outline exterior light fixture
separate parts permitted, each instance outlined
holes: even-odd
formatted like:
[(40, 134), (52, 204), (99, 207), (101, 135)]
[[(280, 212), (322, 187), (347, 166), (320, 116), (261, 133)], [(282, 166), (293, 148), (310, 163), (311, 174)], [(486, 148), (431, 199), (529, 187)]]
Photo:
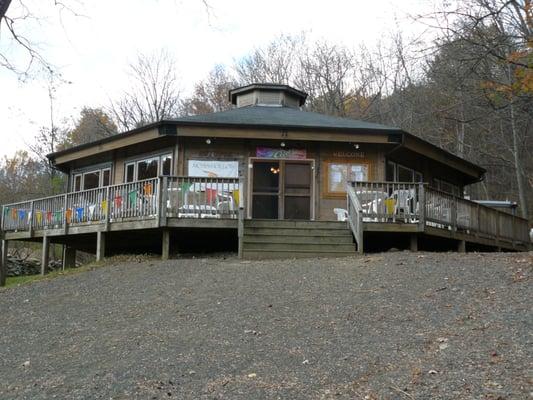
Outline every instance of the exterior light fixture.
[(286, 146), (285, 142), (281, 142), (280, 145), (281, 147), (285, 147)]
[(211, 144), (211, 139), (207, 138), (209, 139), (206, 139), (206, 144), (209, 144), (207, 145)]
[(359, 144), (356, 143), (355, 142), (354, 147), (356, 150), (360, 148)]

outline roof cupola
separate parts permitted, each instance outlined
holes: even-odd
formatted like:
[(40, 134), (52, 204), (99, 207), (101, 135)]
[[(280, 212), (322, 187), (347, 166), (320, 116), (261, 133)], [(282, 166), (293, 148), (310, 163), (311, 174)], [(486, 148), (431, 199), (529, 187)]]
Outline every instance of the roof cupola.
[(238, 108), (243, 107), (252, 106), (285, 107), (298, 108), (304, 105), (307, 95), (305, 92), (298, 90), (287, 85), (266, 83), (256, 83), (229, 90), (229, 98), (232, 104)]

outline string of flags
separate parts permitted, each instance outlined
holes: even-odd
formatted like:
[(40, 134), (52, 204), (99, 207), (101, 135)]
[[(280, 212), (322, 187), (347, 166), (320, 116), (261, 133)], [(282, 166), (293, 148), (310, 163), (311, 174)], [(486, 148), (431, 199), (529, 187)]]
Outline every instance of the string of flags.
[[(77, 222), (81, 222), (85, 220), (92, 220), (95, 218), (105, 217), (108, 212), (108, 201), (105, 199), (96, 204), (91, 204), (85, 207), (72, 207), (65, 210), (55, 211), (43, 210), (39, 209), (34, 211), (36, 224), (38, 225), (49, 224), (61, 224), (64, 220), (68, 223)], [(6, 219), (9, 215), (12, 220), (24, 223), (29, 222), (32, 218), (32, 213), (30, 209), (8, 206), (3, 208), (3, 218)], [(138, 190), (132, 190), (127, 193), (128, 206), (136, 205), (139, 195)], [(121, 194), (117, 193), (112, 200), (114, 207), (119, 209), (123, 207), (123, 198)], [(152, 183), (145, 183), (142, 188), (143, 195), (150, 196), (153, 194), (153, 187)]]

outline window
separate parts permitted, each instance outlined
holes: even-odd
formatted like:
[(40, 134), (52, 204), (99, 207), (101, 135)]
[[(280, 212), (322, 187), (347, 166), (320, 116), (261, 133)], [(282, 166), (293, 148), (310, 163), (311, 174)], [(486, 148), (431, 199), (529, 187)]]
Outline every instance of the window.
[(367, 164), (362, 164), (340, 163), (331, 162), (326, 164), (326, 194), (333, 195), (346, 193), (346, 186), (348, 182), (357, 181), (367, 181), (369, 176), (369, 168)]
[(74, 176), (74, 191), (80, 191), (81, 189), (82, 175), (80, 174), (78, 174)]
[(87, 190), (91, 189), (98, 188), (100, 183), (100, 171), (98, 170), (99, 171), (95, 171), (84, 173), (83, 176), (83, 190)]
[(130, 163), (126, 165), (126, 174), (125, 181), (126, 183), (133, 182), (134, 180), (134, 175), (135, 165), (134, 163)]
[(110, 176), (111, 170), (109, 167), (108, 169), (104, 169), (102, 172), (102, 185), (100, 185), (104, 187), (110, 185)]
[(108, 167), (106, 168), (90, 170), (82, 173), (75, 174), (73, 178), (72, 189), (75, 192), (83, 190), (88, 190), (111, 185), (111, 168)]
[(137, 180), (142, 180), (146, 179), (155, 178), (158, 176), (158, 172), (159, 158), (151, 158), (153, 159), (142, 160), (137, 163)]
[(415, 170), (394, 162), (388, 161), (386, 165), (386, 180), (390, 182), (423, 182), (423, 174)]
[(447, 193), (452, 194), (456, 196), (460, 196), (460, 190), (459, 186), (440, 179), (435, 178), (434, 181), (434, 187), (437, 189)]
[(161, 175), (167, 176), (171, 174), (172, 157), (171, 155), (161, 156), (161, 159), (162, 171)]
[(126, 163), (125, 166), (124, 178), (125, 182), (130, 182), (154, 178), (163, 175), (167, 176), (172, 174), (172, 154), (166, 154), (164, 155), (156, 156)]

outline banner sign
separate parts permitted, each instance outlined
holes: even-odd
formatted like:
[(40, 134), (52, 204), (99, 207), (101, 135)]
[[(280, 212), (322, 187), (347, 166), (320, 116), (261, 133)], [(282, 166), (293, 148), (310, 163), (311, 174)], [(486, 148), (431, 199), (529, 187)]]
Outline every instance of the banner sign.
[(238, 161), (226, 161), (204, 160), (188, 160), (188, 175), (193, 177), (230, 178), (239, 178), (238, 169)]
[(256, 147), (256, 157), (263, 158), (286, 159), (306, 159), (307, 155), (305, 149), (281, 149), (262, 147)]

